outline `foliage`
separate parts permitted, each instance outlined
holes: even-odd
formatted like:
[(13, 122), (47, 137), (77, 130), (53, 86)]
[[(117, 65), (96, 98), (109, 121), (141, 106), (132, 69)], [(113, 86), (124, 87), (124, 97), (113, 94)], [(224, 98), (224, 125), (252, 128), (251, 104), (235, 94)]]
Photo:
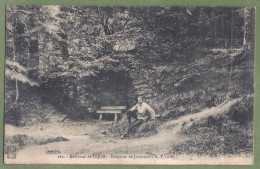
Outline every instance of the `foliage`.
[[(134, 60), (144, 59), (150, 63), (155, 59), (163, 62), (184, 61), (193, 57), (188, 54), (200, 45), (206, 45), (206, 40), (213, 34), (224, 41), (229, 41), (228, 33), (220, 35), (216, 34), (218, 26), (210, 23), (219, 22), (220, 18), (224, 17), (222, 25), (223, 29), (230, 27), (230, 21), (227, 19), (230, 15), (230, 11), (236, 11), (236, 18), (243, 18), (240, 11), (244, 8), (229, 8), (231, 9), (220, 8), (153, 7), (88, 7), (74, 6), (70, 7), (62, 6), (10, 6), (8, 8), (8, 37), (7, 41), (11, 43), (15, 43), (17, 52), (26, 53), (26, 47), (30, 48), (34, 43), (38, 43), (38, 51), (41, 62), (40, 74), (44, 76), (53, 77), (48, 72), (53, 72), (55, 77), (60, 75), (73, 76), (79, 77), (90, 76), (105, 68), (103, 64), (104, 57), (115, 59), (110, 61), (106, 59), (107, 64), (112, 63), (115, 61), (122, 62), (129, 57), (134, 57), (130, 64), (135, 65)], [(30, 36), (37, 38), (35, 41), (27, 38)], [(124, 60), (119, 59), (126, 54), (128, 55)], [(244, 31), (240, 24), (236, 28)], [(118, 67), (109, 67), (109, 69), (115, 70)], [(14, 41), (11, 41), (12, 36), (15, 36)], [(19, 17), (19, 22), (14, 20)], [(18, 44), (19, 40), (23, 44)], [(29, 49), (29, 54), (33, 53)], [(12, 32), (13, 29), (18, 31)], [(225, 15), (221, 15), (224, 11)], [(88, 63), (83, 65), (80, 63)]]
[[(53, 106), (48, 103), (44, 102), (41, 98), (42, 97), (37, 96), (37, 93), (34, 94), (21, 96), (21, 101), (15, 104), (11, 102), (7, 102), (6, 104), (5, 113), (5, 123), (17, 126), (31, 126), (43, 123), (50, 122), (51, 120), (57, 112), (57, 108)], [(64, 115), (60, 115), (61, 121), (62, 119)], [(7, 93), (11, 96), (13, 94)]]
[[(150, 121), (152, 120), (144, 122), (141, 126), (140, 126), (133, 129), (131, 133), (129, 133), (129, 137), (131, 138), (148, 137), (157, 134), (158, 127), (161, 122), (157, 120), (155, 121)], [(117, 123), (113, 123), (115, 124), (110, 125), (108, 130), (110, 135), (114, 136), (115, 137), (120, 137), (126, 130), (129, 126), (126, 114), (123, 114), (121, 120)], [(132, 120), (133, 122), (133, 119)]]
[[(174, 146), (171, 152), (177, 154), (184, 154), (207, 155), (215, 157), (223, 155), (242, 154), (252, 154), (253, 150), (253, 125), (252, 121), (248, 121), (241, 116), (235, 118), (233, 113), (237, 108), (249, 103), (249, 99), (244, 99), (231, 107), (229, 111), (226, 115), (217, 116), (215, 117), (211, 116), (206, 119), (199, 122), (194, 123), (188, 128), (183, 128), (181, 133), (189, 137), (190, 140), (180, 145)], [(245, 114), (250, 113), (247, 106), (241, 111)]]
[[(16, 82), (16, 96), (20, 92), (24, 91), (39, 83), (39, 94), (43, 99), (48, 100), (54, 105), (64, 108), (64, 113), (68, 114), (76, 111), (84, 113), (78, 107), (82, 106), (89, 107), (98, 107), (98, 97), (101, 90), (102, 84), (109, 81), (105, 77), (117, 76), (117, 78), (111, 78), (115, 83), (123, 79), (128, 85), (123, 94), (129, 101), (128, 106), (133, 104), (133, 95), (138, 94), (137, 90), (148, 90), (149, 98), (148, 102), (155, 108), (157, 113), (162, 114), (162, 121), (182, 115), (196, 112), (205, 107), (220, 103), (229, 97), (242, 97), (253, 92), (253, 47), (252, 38), (254, 9), (235, 7), (230, 8), (212, 7), (123, 7), (48, 6), (8, 5), (7, 10), (6, 39), (7, 77), (30, 84), (28, 86)], [(13, 81), (6, 81), (10, 86), (14, 86)], [(141, 89), (141, 84), (147, 89)], [(128, 95), (124, 93), (133, 93)]]
[(68, 140), (68, 139), (61, 137), (54, 137), (52, 136), (47, 138), (45, 137), (41, 137), (35, 138), (31, 136), (26, 135), (22, 135), (18, 134), (20, 135), (8, 136), (5, 139), (5, 147), (4, 152), (5, 154), (9, 154), (13, 152), (13, 151), (18, 152), (16, 151), (20, 150), (29, 145), (41, 145), (50, 143), (55, 142), (69, 141)]
[[(13, 80), (17, 80), (23, 83), (27, 83), (31, 86), (38, 86), (38, 83), (33, 81), (34, 80), (29, 79), (26, 75), (27, 69), (20, 65), (16, 62), (12, 62), (8, 60), (6, 60), (6, 67), (5, 71), (6, 77), (11, 79)], [(11, 69), (8, 68), (10, 67)]]

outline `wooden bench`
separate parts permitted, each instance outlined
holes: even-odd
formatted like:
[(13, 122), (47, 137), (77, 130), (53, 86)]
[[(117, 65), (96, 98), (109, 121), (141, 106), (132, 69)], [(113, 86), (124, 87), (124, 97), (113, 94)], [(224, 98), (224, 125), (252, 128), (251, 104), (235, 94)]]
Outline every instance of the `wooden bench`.
[(98, 112), (99, 116), (99, 120), (102, 120), (102, 114), (106, 113), (110, 114), (112, 114), (110, 113), (115, 114), (114, 121), (117, 121), (118, 117), (118, 114), (122, 113), (122, 111), (126, 109), (126, 106), (101, 106), (101, 109), (96, 111), (97, 114)]

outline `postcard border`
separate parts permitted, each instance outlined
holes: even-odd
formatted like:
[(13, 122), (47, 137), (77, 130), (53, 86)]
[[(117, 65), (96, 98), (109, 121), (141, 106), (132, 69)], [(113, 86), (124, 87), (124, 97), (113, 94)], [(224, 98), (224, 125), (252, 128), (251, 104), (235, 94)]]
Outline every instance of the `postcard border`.
[[(36, 168), (43, 169), (47, 168), (62, 169), (72, 168), (74, 169), (89, 168), (98, 169), (105, 168), (110, 169), (124, 168), (129, 169), (144, 168), (148, 168), (152, 167), (160, 169), (166, 169), (174, 167), (174, 168), (183, 169), (189, 168), (190, 169), (216, 169), (220, 168), (231, 169), (255, 169), (260, 167), (260, 103), (260, 48), (256, 46), (260, 46), (260, 22), (257, 22), (257, 19), (260, 20), (260, 13), (259, 8), (260, 0), (232, 0), (234, 1), (220, 0), (155, 0), (97, 0), (0, 0), (0, 168), (9, 169), (15, 169)], [(107, 6), (105, 5), (114, 6), (165, 6), (169, 5), (174, 6), (256, 6), (256, 17), (255, 48), (255, 115), (254, 130), (255, 134), (254, 139), (254, 165), (250, 166), (219, 166), (195, 165), (176, 165), (172, 166), (166, 165), (155, 165), (151, 166), (147, 165), (9, 165), (5, 165), (3, 161), (4, 157), (3, 152), (4, 120), (4, 73), (5, 51), (5, 6), (8, 4), (18, 4), (45, 5), (94, 5)]]

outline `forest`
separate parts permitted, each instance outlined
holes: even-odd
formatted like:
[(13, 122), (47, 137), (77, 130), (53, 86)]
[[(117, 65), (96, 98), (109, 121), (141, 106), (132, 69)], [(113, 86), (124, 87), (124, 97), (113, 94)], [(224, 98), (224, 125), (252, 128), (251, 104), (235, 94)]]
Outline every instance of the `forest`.
[[(125, 106), (129, 108), (136, 104), (136, 97), (140, 95), (144, 96), (146, 102), (152, 106), (158, 115), (155, 124), (149, 124), (142, 126), (131, 138), (148, 137), (155, 134), (153, 130), (154, 126), (159, 128), (176, 119), (214, 108), (236, 100), (224, 113), (213, 113), (198, 120), (191, 119), (182, 123), (182, 129), (180, 135), (190, 138), (187, 142), (170, 147), (169, 152), (215, 156), (229, 154), (252, 154), (253, 150), (254, 79), (254, 17), (255, 9), (250, 7), (176, 7), (164, 6), (160, 7), (124, 6), (48, 6), (8, 5), (6, 9), (6, 40), (5, 85), (5, 124), (17, 127), (32, 126), (48, 123), (53, 113), (61, 117), (60, 121), (87, 122), (98, 119), (98, 115), (94, 112), (102, 106)], [(108, 124), (106, 133), (112, 137), (119, 137), (127, 125), (125, 114), (121, 115), (118, 123)], [(14, 136), (6, 137), (6, 144), (14, 144)], [(20, 140), (25, 143), (28, 138), (20, 135)], [(105, 121), (111, 121), (112, 117), (106, 115)], [(16, 149), (23, 149), (20, 144)]]

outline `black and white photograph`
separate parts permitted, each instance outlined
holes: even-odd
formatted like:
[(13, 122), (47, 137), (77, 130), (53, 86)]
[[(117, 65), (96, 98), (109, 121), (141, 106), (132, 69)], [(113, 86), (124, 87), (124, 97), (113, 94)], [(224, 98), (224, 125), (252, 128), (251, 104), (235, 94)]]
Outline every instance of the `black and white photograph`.
[(236, 7), (196, 6), (93, 6), (37, 5), (6, 5), (5, 70), (5, 102), (4, 125), (4, 164), (108, 164), (183, 165), (254, 165), (254, 91), (255, 8), (248, 6)]

